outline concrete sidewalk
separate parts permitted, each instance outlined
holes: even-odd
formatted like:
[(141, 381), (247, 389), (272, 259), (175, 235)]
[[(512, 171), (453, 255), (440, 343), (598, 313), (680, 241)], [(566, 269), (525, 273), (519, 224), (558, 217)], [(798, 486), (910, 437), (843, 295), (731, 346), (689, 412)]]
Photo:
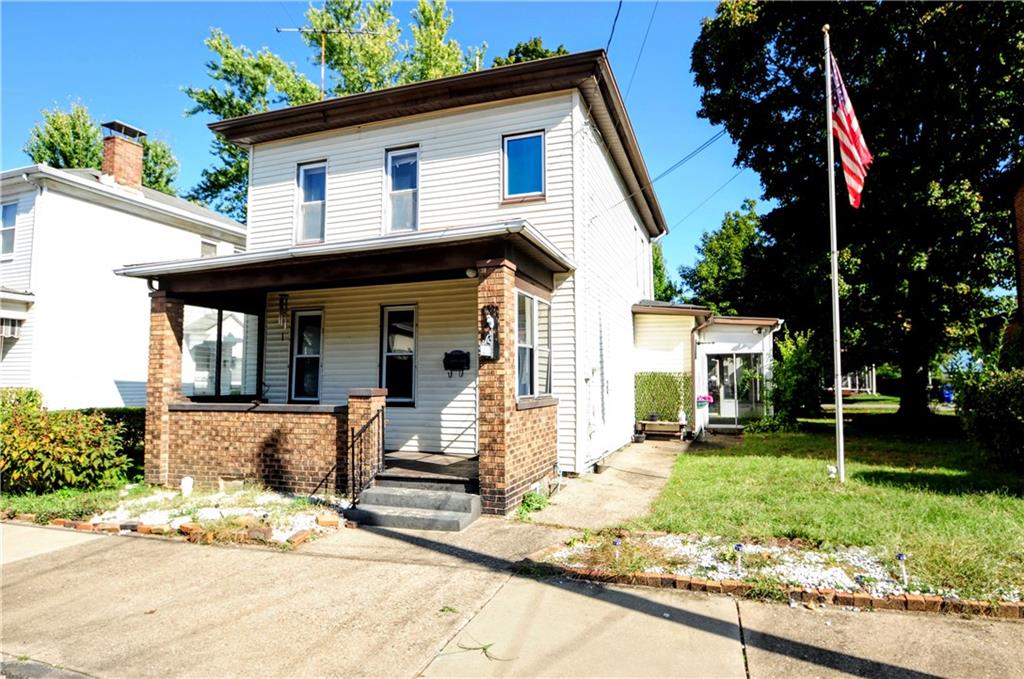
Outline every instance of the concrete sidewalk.
[(604, 461), (605, 471), (600, 474), (591, 474), (563, 480), (563, 486), (552, 498), (548, 507), (530, 516), (535, 523), (575, 528), (596, 530), (644, 516), (667, 482), (678, 455), (686, 450), (687, 444), (677, 440), (656, 441), (650, 440), (640, 444), (632, 444), (614, 453)]
[(14, 562), (100, 539), (108, 536), (82, 532), (75, 532), (62, 529), (0, 522), (0, 564), (5, 566)]

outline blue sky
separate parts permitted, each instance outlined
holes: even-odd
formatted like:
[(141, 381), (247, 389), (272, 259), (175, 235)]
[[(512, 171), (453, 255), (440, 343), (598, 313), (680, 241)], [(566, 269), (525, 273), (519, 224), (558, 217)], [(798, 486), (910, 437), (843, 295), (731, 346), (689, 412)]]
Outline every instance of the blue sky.
[[(266, 46), (296, 64), (318, 83), (319, 67), (297, 35), (275, 33), (274, 27), (301, 24), (307, 2), (149, 3), (25, 3), (4, 1), (0, 7), (0, 110), (2, 114), (0, 164), (5, 169), (29, 164), (22, 147), (42, 108), (63, 107), (80, 98), (96, 120), (120, 119), (145, 129), (151, 136), (170, 143), (182, 166), (177, 188), (182, 191), (196, 182), (202, 169), (210, 164), (208, 118), (183, 116), (190, 102), (181, 91), (182, 85), (208, 85), (205, 64), (210, 55), (202, 43), (212, 27), (222, 28), (234, 41), (255, 49)], [(657, 175), (718, 131), (697, 116), (699, 94), (689, 70), (689, 53), (704, 17), (713, 14), (714, 3), (659, 2), (642, 57), (637, 61), (654, 2), (624, 2), (609, 53), (614, 72), (624, 95), (629, 87), (627, 107), (652, 177)], [(563, 42), (571, 52), (606, 46), (616, 9), (616, 2), (528, 3), (494, 2), (449, 2), (455, 18), (451, 35), (464, 46), (488, 43), (487, 61), (523, 40), (539, 34), (550, 47)], [(695, 212), (697, 206), (736, 174), (733, 145), (726, 136), (655, 186), (672, 233), (663, 241), (671, 269), (693, 262), (700, 232), (718, 227), (724, 212), (737, 208), (745, 196), (760, 197), (760, 183), (753, 171), (744, 171)], [(414, 3), (395, 2), (394, 13), (405, 23)]]

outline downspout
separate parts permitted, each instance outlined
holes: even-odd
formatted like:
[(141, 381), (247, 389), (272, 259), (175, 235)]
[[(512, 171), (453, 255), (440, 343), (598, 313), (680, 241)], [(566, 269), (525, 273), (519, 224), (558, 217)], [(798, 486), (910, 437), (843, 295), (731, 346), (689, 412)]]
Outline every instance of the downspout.
[[(693, 382), (692, 405), (692, 411), (694, 414), (694, 425), (696, 428), (699, 410), (697, 406), (697, 389), (696, 376), (697, 358), (696, 354), (697, 342), (697, 334), (706, 327), (712, 324), (715, 315), (712, 313), (707, 316), (705, 321), (695, 326), (691, 331), (691, 378)], [(694, 439), (696, 439), (703, 430), (703, 426), (699, 431), (694, 427)]]

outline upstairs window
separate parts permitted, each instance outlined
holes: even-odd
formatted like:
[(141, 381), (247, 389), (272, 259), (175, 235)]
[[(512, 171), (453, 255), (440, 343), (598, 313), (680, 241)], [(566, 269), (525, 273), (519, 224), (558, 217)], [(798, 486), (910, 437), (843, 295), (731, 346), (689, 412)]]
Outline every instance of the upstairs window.
[(298, 236), (298, 242), (322, 241), (324, 237), (326, 190), (326, 163), (318, 162), (299, 166), (298, 180), (300, 196)]
[(17, 203), (10, 203), (2, 205), (2, 228), (0, 228), (0, 255), (8, 255), (13, 254), (14, 248), (14, 242), (17, 211)]
[(388, 151), (386, 155), (387, 180), (389, 196), (389, 227), (391, 231), (415, 231), (418, 227), (418, 181), (419, 151), (417, 147)]
[(545, 166), (544, 149), (544, 132), (534, 132), (524, 134), (505, 136), (503, 140), (504, 198), (520, 198), (544, 195), (545, 188), (544, 183)]

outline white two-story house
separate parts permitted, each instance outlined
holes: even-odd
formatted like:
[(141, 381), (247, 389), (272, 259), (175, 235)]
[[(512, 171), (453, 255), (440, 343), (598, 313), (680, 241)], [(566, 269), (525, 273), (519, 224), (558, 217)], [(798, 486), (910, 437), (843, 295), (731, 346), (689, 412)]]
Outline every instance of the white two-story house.
[[(246, 253), (125, 267), (118, 273), (151, 281), (150, 381), (164, 386), (150, 393), (146, 469), (150, 482), (176, 483), (184, 474), (210, 484), (225, 476), (238, 476), (306, 492), (327, 486), (356, 493), (374, 480), (456, 482), (481, 494), (484, 512), (505, 513), (557, 473), (580, 473), (630, 440), (633, 430), (633, 305), (652, 296), (651, 241), (667, 231), (617, 85), (602, 50), (503, 67), (217, 122), (210, 128), (250, 151), (249, 218)], [(189, 319), (212, 310), (244, 316), (247, 339), (242, 396), (215, 389), (186, 397), (181, 375), (190, 353)]]
[(142, 132), (119, 122), (107, 123), (102, 169), (55, 169), (41, 164), (4, 171), (0, 177), (2, 224), (0, 247), (0, 387), (32, 387), (40, 389), (49, 408), (142, 406), (146, 404), (147, 346), (149, 315), (145, 282), (116, 276), (112, 270), (125, 262), (226, 255), (244, 250), (245, 234), (243, 225), (185, 200), (142, 187)]

